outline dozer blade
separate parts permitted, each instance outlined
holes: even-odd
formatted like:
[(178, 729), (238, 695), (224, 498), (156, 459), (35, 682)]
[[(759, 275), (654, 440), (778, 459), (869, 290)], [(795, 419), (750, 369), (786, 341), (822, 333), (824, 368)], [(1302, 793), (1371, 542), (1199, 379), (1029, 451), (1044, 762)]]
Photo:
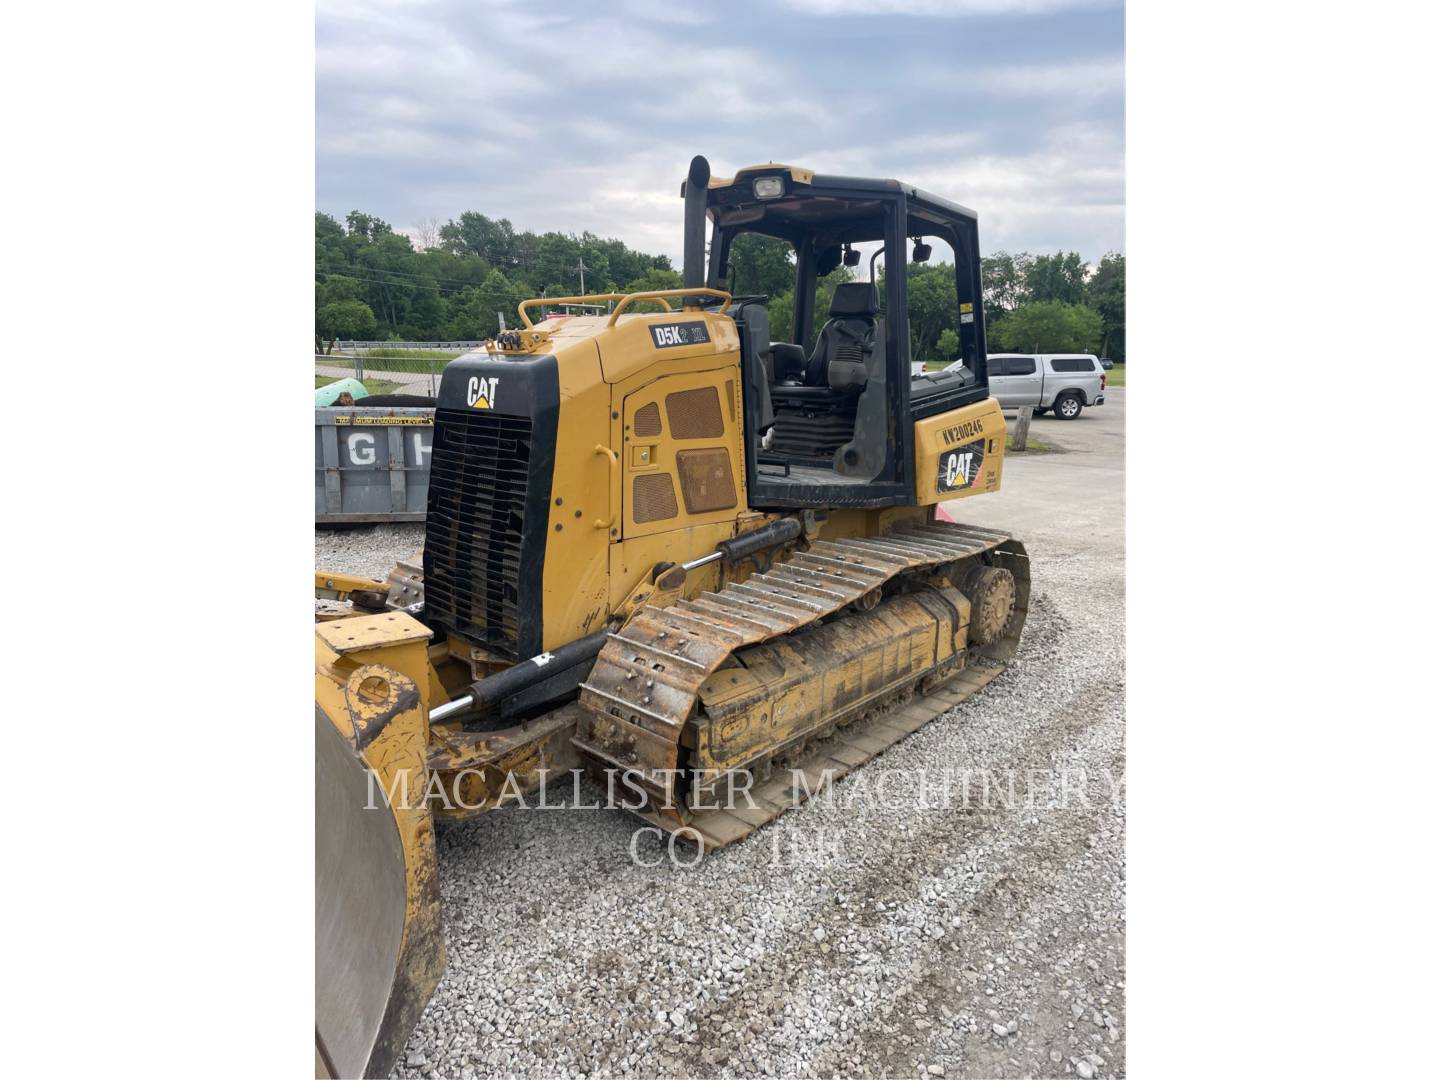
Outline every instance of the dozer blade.
[[(382, 658), (423, 663), (425, 630), (408, 630), (409, 617), (397, 614), (319, 624), (318, 631), (315, 751), (316, 1075), (347, 1078), (388, 1076), (444, 971), (444, 959), (433, 821), (425, 801), (428, 719), (424, 698), (415, 680), (388, 664), (364, 661)], [(418, 659), (405, 656), (406, 644)]]

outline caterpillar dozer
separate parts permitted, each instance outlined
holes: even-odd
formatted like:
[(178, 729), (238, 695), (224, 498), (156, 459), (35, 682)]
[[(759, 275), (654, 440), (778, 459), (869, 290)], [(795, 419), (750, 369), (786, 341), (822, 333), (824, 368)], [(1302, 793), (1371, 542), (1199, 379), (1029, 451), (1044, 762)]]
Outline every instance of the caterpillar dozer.
[[(684, 183), (684, 287), (652, 292), (529, 300), (519, 305), (520, 324), (446, 366), (437, 398), (423, 555), (396, 567), (386, 582), (317, 571), (317, 1071), (331, 1075), (387, 1075), (444, 968), (433, 828), (520, 800), (552, 778), (581, 767), (648, 824), (707, 850), (736, 842), (986, 685), (1015, 653), (1028, 608), (1029, 572), (1025, 547), (1009, 534), (936, 516), (939, 503), (999, 490), (1006, 424), (988, 389), (976, 213), (896, 180), (856, 179), (768, 163), (720, 179), (697, 157)], [(906, 264), (927, 258), (936, 237), (954, 252), (960, 368), (911, 377)], [(794, 251), (795, 300), (790, 324), (772, 333), (768, 297), (734, 294), (730, 255), (737, 238), (751, 232), (786, 241)], [(817, 335), (817, 281), (859, 259), (871, 247), (870, 278), (837, 285)], [(583, 313), (537, 318), (546, 307)]]

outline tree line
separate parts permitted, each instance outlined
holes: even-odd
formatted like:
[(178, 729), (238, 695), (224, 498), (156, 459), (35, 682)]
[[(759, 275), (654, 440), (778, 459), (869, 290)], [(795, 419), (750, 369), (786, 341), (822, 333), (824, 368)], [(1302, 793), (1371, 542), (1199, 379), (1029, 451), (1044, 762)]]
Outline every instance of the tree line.
[[(417, 229), (418, 243), (374, 216), (354, 211), (341, 223), (326, 213), (316, 213), (316, 337), (319, 344), (333, 339), (458, 340), (487, 338), (498, 332), (501, 314), (513, 326), (518, 302), (535, 297), (573, 295), (587, 293), (646, 291), (679, 287), (682, 279), (667, 257), (635, 251), (619, 240), (584, 234), (517, 232), (509, 221), (467, 211), (454, 220)], [(1125, 255), (1111, 252), (1092, 268), (1075, 251), (1039, 255), (999, 252), (981, 259), (987, 339), (991, 351), (1092, 352), (1124, 362)], [(958, 306), (953, 265), (939, 262), (906, 265), (913, 360), (948, 361), (958, 353)], [(788, 242), (747, 233), (732, 243), (728, 286), (737, 295), (767, 294), (772, 338), (788, 338), (794, 311), (794, 258)], [(855, 275), (844, 265), (817, 281), (814, 335), (822, 324), (835, 286)]]
[(603, 239), (588, 232), (578, 235), (516, 231), (510, 221), (469, 211), (441, 226), (420, 227), (418, 243), (372, 215), (354, 211), (342, 223), (322, 211), (315, 214), (316, 336), (321, 343), (337, 338), (389, 340), (471, 340), (491, 337), (498, 331), (501, 312), (508, 326), (515, 326), (517, 304), (530, 297), (579, 295), (583, 263), (584, 291), (591, 293), (640, 291), (679, 287), (681, 279), (666, 256), (634, 251), (618, 239)]
[(983, 299), (985, 304), (987, 340), (991, 351), (1040, 352), (1087, 352), (1109, 357), (1122, 364), (1125, 359), (1125, 255), (1108, 252), (1095, 267), (1088, 266), (1077, 252), (1042, 255), (998, 253), (982, 258)]

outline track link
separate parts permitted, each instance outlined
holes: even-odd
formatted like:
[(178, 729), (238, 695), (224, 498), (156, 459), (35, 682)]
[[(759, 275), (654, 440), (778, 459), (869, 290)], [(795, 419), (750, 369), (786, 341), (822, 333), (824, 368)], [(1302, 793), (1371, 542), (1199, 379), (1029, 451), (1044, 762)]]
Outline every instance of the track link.
[(665, 608), (646, 607), (607, 641), (579, 695), (584, 711), (574, 743), (597, 766), (640, 776), (653, 804), (640, 815), (672, 832), (690, 828), (706, 847), (720, 847), (743, 838), (807, 796), (787, 776), (750, 789), (758, 809), (689, 811), (677, 793), (677, 778), (683, 766), (682, 734), (698, 704), (701, 685), (738, 649), (790, 634), (855, 603), (860, 606), (894, 577), (965, 561), (985, 562), (1011, 570), (1016, 580), (1015, 610), (1008, 631), (991, 645), (969, 651), (974, 662), (933, 693), (866, 723), (855, 724), (807, 752), (794, 767), (840, 777), (990, 682), (1016, 650), (1028, 603), (1029, 573), (1024, 547), (1005, 533), (959, 524), (904, 525), (883, 536), (818, 541), (764, 573)]

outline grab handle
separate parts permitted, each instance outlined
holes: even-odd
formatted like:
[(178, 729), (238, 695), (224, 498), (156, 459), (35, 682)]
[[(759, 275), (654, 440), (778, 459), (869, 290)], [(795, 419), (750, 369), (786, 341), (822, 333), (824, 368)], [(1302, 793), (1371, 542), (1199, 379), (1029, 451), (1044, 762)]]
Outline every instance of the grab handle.
[(613, 327), (621, 314), (631, 303), (643, 300), (654, 300), (663, 303), (668, 310), (674, 310), (668, 302), (669, 298), (708, 296), (723, 299), (722, 310), (732, 299), (730, 292), (704, 287), (684, 288), (632, 293), (623, 297), (612, 312), (607, 325)]
[(616, 517), (616, 507), (611, 495), (618, 483), (619, 477), (619, 455), (611, 448), (602, 444), (597, 444), (594, 449), (594, 454), (606, 456), (608, 467), (607, 499), (608, 513), (608, 519), (594, 519), (594, 528), (608, 530), (614, 527)]

